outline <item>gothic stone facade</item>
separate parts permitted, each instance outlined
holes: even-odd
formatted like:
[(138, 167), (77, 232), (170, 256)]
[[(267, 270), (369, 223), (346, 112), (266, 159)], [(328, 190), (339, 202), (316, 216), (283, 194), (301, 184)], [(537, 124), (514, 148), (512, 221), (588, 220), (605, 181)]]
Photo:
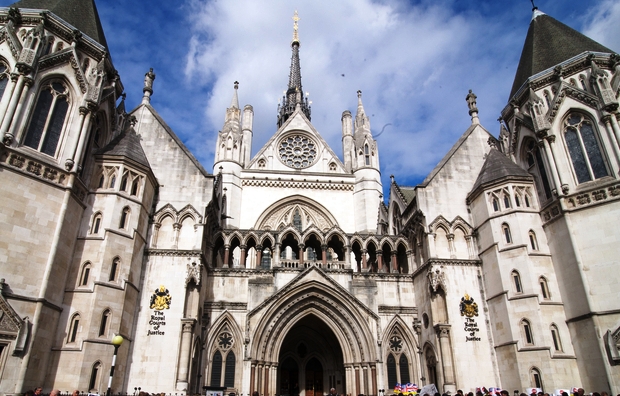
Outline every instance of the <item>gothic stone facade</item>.
[[(378, 394), (381, 388), (389, 393), (396, 383), (436, 384), (441, 391), (496, 386), (511, 390), (539, 386), (547, 391), (574, 386), (620, 393), (620, 322), (618, 257), (620, 208), (620, 128), (618, 123), (619, 57), (576, 32), (566, 38), (577, 53), (559, 60), (551, 52), (528, 51), (534, 40), (526, 41), (522, 62), (537, 54), (551, 64), (539, 71), (520, 66), (510, 101), (502, 113), (502, 128), (497, 139), (479, 123), (474, 93), (466, 95), (472, 124), (424, 181), (416, 187), (401, 186), (392, 178), (388, 203), (383, 202), (378, 149), (358, 91), (358, 108), (342, 114), (342, 152), (337, 155), (312, 125), (310, 104), (302, 97), (298, 36), (294, 35), (290, 78), (273, 137), (252, 156), (253, 107), (240, 108), (236, 84), (217, 143), (212, 174), (203, 168), (149, 103), (156, 74), (146, 73), (142, 104), (130, 112), (125, 111), (122, 84), (106, 52), (105, 39), (99, 30), (74, 30), (80, 21), (63, 7), (45, 13), (29, 8), (0, 8), (0, 394), (15, 394), (41, 384), (46, 392), (54, 388), (104, 393), (112, 358), (112, 336), (123, 335), (112, 389), (197, 393), (206, 385), (243, 393), (319, 396), (333, 387), (341, 394)], [(559, 34), (569, 28), (535, 10), (528, 38), (540, 24)], [(93, 26), (101, 26), (92, 0), (79, 3), (91, 12)]]

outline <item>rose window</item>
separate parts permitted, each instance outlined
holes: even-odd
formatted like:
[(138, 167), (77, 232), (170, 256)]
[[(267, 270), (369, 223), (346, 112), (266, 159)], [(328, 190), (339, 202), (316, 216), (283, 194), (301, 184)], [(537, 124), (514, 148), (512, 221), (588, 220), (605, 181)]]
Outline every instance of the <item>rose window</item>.
[(317, 155), (317, 147), (315, 142), (311, 138), (301, 135), (291, 135), (280, 142), (279, 153), (281, 161), (286, 165), (293, 168), (300, 169), (309, 167), (315, 162)]

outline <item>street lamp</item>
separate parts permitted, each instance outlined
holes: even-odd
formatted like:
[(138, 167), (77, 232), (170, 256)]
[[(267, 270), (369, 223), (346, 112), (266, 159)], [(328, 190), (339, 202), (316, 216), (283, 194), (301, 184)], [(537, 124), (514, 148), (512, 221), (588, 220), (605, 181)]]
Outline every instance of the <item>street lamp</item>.
[(106, 394), (106, 396), (110, 396), (111, 394), (111, 388), (112, 382), (115, 366), (117, 353), (120, 346), (123, 343), (124, 339), (121, 335), (118, 335), (114, 336), (111, 342), (114, 347), (114, 352), (111, 366), (109, 379), (108, 386)]

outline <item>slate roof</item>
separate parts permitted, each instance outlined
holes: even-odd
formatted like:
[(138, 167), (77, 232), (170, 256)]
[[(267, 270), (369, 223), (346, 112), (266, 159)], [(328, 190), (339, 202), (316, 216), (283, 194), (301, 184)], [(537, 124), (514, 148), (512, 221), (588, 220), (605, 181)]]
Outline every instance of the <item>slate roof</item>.
[(107, 43), (94, 0), (21, 0), (12, 4), (11, 7), (36, 9), (48, 10), (53, 13), (108, 49)]
[(100, 155), (123, 156), (133, 160), (140, 164), (150, 168), (150, 165), (142, 147), (140, 143), (140, 138), (132, 128), (130, 128), (120, 134), (107, 145), (97, 152), (96, 154)]
[(477, 179), (470, 193), (470, 196), (475, 194), (476, 191), (502, 179), (507, 179), (532, 180), (532, 176), (525, 170), (520, 167), (497, 149), (492, 148), (489, 152), (485, 161), (480, 171)]
[(532, 18), (527, 34), (510, 95), (511, 99), (529, 77), (559, 64), (575, 56), (587, 51), (614, 53), (613, 51), (549, 16), (535, 9), (533, 20)]

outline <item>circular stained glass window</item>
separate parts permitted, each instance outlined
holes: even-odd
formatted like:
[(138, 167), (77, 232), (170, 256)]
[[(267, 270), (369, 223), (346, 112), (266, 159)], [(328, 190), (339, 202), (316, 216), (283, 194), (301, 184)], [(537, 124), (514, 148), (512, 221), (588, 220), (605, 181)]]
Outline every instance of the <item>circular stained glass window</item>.
[(317, 157), (317, 144), (310, 138), (303, 135), (289, 135), (280, 142), (279, 149), (279, 156), (281, 161), (286, 165), (292, 168), (299, 169), (307, 168), (313, 164)]

